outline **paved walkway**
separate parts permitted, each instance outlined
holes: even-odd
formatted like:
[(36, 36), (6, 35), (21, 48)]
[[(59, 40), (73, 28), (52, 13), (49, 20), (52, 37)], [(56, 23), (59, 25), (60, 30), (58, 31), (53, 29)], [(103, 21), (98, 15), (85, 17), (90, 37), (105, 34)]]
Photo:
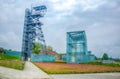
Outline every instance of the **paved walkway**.
[(50, 75), (55, 79), (120, 79), (120, 73), (97, 73), (95, 74), (64, 74), (54, 75)]
[(4, 67), (0, 67), (0, 79), (54, 79), (48, 75), (44, 72), (38, 68), (30, 62), (26, 62), (24, 70), (17, 70), (9, 68)]

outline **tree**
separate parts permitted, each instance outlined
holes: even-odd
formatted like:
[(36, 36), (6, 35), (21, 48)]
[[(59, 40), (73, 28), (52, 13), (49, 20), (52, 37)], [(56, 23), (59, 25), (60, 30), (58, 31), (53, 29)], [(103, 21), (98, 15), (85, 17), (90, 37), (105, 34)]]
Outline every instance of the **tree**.
[(95, 56), (95, 60), (98, 60), (98, 58), (99, 57)]
[(107, 53), (104, 53), (102, 57), (102, 60), (108, 60), (109, 58)]
[(33, 49), (32, 52), (36, 54), (39, 54), (42, 49), (43, 49), (43, 44), (42, 46), (39, 42), (35, 42), (33, 45)]
[(49, 50), (53, 50), (52, 46), (49, 46), (48, 44), (47, 49)]

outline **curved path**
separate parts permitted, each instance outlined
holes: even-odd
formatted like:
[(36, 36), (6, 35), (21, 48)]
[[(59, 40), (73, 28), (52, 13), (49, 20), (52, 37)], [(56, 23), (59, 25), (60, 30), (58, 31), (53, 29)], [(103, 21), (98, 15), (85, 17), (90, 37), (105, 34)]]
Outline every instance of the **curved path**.
[(54, 79), (48, 75), (44, 72), (38, 68), (33, 64), (32, 63), (27, 61), (25, 64), (25, 66), (24, 70), (17, 70), (13, 69), (0, 66), (0, 79)]

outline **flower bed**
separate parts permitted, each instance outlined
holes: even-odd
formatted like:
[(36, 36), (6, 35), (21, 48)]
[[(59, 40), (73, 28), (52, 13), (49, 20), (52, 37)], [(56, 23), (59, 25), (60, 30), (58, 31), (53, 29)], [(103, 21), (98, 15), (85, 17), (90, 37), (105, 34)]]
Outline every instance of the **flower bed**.
[(108, 66), (98, 65), (84, 64), (73, 64), (59, 63), (44, 63), (40, 62), (42, 63), (36, 62), (34, 62), (34, 64), (44, 71), (48, 73), (49, 74), (68, 74), (83, 73), (96, 73), (100, 72), (98, 73), (109, 72), (120, 72), (120, 67), (114, 67)]

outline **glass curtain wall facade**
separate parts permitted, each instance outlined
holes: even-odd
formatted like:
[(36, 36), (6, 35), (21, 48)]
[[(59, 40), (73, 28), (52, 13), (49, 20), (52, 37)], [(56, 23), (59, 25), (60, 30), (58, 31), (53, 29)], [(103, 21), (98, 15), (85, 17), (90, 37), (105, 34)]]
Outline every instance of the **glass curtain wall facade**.
[(76, 31), (72, 32), (67, 32), (67, 51), (66, 49), (67, 55), (67, 63), (84, 63), (88, 62), (88, 54), (87, 50), (88, 52), (87, 47), (87, 41), (85, 31)]
[(91, 51), (88, 51), (88, 58), (89, 62), (91, 62), (95, 60), (95, 55), (93, 55)]

